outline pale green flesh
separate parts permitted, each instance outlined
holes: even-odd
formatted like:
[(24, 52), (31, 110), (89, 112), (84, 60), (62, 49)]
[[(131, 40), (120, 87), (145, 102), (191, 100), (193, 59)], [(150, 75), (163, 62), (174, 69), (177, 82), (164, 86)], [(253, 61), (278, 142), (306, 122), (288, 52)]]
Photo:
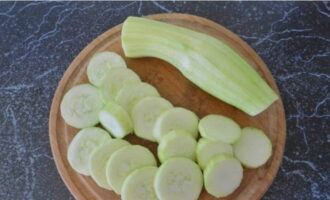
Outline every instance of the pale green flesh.
[(225, 197), (229, 195), (235, 191), (239, 186), (243, 178), (243, 169), (239, 161), (231, 156), (225, 155), (219, 155), (212, 159), (208, 164), (204, 171), (204, 184), (207, 192), (215, 197), (219, 198), (221, 197)]
[(206, 166), (209, 161), (213, 158), (220, 154), (224, 154), (233, 155), (233, 149), (231, 145), (218, 141), (213, 141), (203, 138), (201, 138), (198, 142), (196, 152), (197, 159), (198, 163), (202, 169), (205, 169)]
[(112, 154), (113, 153), (117, 150), (130, 144), (127, 141), (119, 139), (113, 139), (95, 148), (90, 156), (88, 164), (89, 164), (89, 170), (93, 179), (99, 186), (109, 190), (113, 190), (107, 182), (106, 175), (106, 164)]
[(153, 135), (157, 140), (159, 142), (161, 141), (163, 137), (171, 131), (174, 130), (183, 130), (187, 131), (192, 134), (192, 136), (196, 138), (198, 133), (198, 118), (195, 113), (191, 111), (184, 108), (176, 107), (163, 112), (159, 117), (158, 117), (155, 123), (155, 125), (153, 129)]
[(109, 133), (102, 129), (97, 127), (91, 127), (89, 128), (85, 128), (79, 131), (75, 136), (71, 142), (68, 149), (67, 157), (70, 164), (73, 169), (79, 173), (88, 176), (90, 175), (90, 171), (88, 165), (89, 159), (91, 154), (95, 148), (108, 141), (111, 139)]
[(122, 31), (122, 43), (126, 57), (156, 57), (167, 61), (180, 70), (187, 78), (206, 91), (218, 98), (242, 110), (251, 115), (256, 115), (264, 110), (278, 98), (276, 94), (247, 62), (226, 44), (219, 40), (207, 35), (187, 29), (164, 23), (136, 17), (129, 17), (124, 23)]
[(133, 131), (133, 127), (132, 122), (128, 113), (119, 105), (114, 102), (110, 101), (109, 101), (105, 107), (100, 111), (99, 116), (100, 121), (103, 127), (109, 131), (114, 137), (118, 138), (122, 138), (124, 137)]
[(110, 158), (106, 166), (106, 175), (108, 184), (110, 185), (117, 194), (121, 193), (122, 186), (126, 177), (132, 172), (136, 169), (146, 166), (156, 166), (156, 161), (152, 153), (146, 148), (142, 146), (138, 145), (131, 145), (122, 148), (113, 153)]
[(255, 168), (259, 167), (267, 162), (270, 157), (272, 153), (272, 144), (268, 137), (259, 129), (252, 127), (247, 127), (242, 129), (242, 135), (239, 141), (237, 141), (234, 145), (234, 154), (237, 159), (240, 160), (243, 165), (248, 168)]
[(163, 137), (157, 149), (158, 157), (162, 163), (171, 158), (176, 157), (183, 157), (188, 158), (192, 160), (195, 160), (196, 156), (196, 147), (197, 143), (195, 139), (196, 138), (193, 138), (189, 132), (181, 130), (174, 130), (169, 133)]
[(99, 111), (103, 108), (103, 103), (99, 96), (98, 89), (90, 84), (82, 84), (73, 87), (65, 94), (62, 100), (60, 107), (62, 116), (66, 123), (76, 128), (84, 128), (96, 125), (99, 121), (98, 116)]
[(153, 135), (153, 131), (152, 131), (156, 121), (157, 117), (163, 112), (173, 107), (171, 103), (165, 99), (160, 97), (146, 97), (142, 99), (133, 107), (132, 112), (132, 118), (134, 126), (134, 131), (137, 136), (151, 141), (156, 141), (156, 139)]
[(125, 180), (123, 184), (121, 192), (121, 196), (123, 200), (158, 200), (157, 196), (156, 196), (153, 184), (154, 184), (154, 179), (157, 171), (157, 167), (151, 166), (147, 166), (149, 167), (144, 167), (136, 170), (131, 173)]
[(126, 86), (136, 84), (140, 82), (140, 79), (137, 74), (130, 69), (121, 67), (121, 68), (116, 67), (118, 68), (112, 68), (108, 70), (103, 79), (100, 86), (100, 95), (104, 103), (108, 102), (106, 101), (114, 100), (120, 89)]
[(161, 200), (197, 200), (199, 196), (203, 186), (203, 180), (202, 173), (198, 165), (189, 159), (185, 158), (172, 158), (167, 161), (160, 166), (157, 172), (155, 179), (154, 186), (157, 196)]
[(105, 74), (109, 71), (109, 69), (116, 67), (122, 67), (126, 68), (126, 64), (122, 57), (117, 54), (113, 52), (103, 51), (105, 52), (96, 53), (91, 59), (88, 65), (87, 70), (87, 75), (89, 80), (92, 84), (96, 86), (100, 86)]
[(200, 120), (198, 127), (200, 134), (204, 137), (210, 140), (216, 141), (220, 141), (225, 143), (232, 144), (237, 141), (240, 137), (241, 133), (241, 129), (239, 125), (236, 122), (229, 118), (224, 116), (220, 115), (211, 114), (206, 116)]
[(141, 82), (136, 84), (124, 87), (119, 91), (115, 99), (117, 103), (121, 105), (128, 113), (131, 113), (131, 111), (134, 105), (140, 100), (145, 97), (150, 96), (154, 96), (158, 97), (160, 96), (156, 88), (149, 84), (147, 83)]

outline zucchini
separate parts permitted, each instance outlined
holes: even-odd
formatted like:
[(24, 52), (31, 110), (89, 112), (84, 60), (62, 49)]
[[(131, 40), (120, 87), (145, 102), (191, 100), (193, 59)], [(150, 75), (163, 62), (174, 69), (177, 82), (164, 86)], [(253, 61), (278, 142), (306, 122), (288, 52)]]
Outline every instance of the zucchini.
[(168, 62), (180, 70), (183, 75), (202, 89), (225, 102), (238, 108), (252, 116), (256, 115), (264, 110), (274, 102), (278, 98), (277, 94), (273, 91), (248, 62), (247, 62), (237, 53), (225, 43), (211, 36), (198, 32), (184, 28), (169, 24), (148, 19), (136, 17), (128, 17), (124, 22), (121, 36), (123, 49), (126, 56), (134, 58), (139, 57), (154, 57), (162, 59)]
[(122, 187), (121, 192), (121, 194), (122, 200), (158, 200), (154, 188), (154, 179), (158, 168), (154, 166), (146, 166), (148, 167), (143, 167), (135, 170), (131, 173), (129, 175), (125, 180)]
[(99, 122), (98, 115), (103, 106), (102, 100), (99, 96), (99, 92), (98, 89), (90, 84), (81, 84), (73, 87), (65, 94), (60, 105), (61, 115), (67, 124), (76, 128), (85, 128), (90, 127), (95, 125)]
[(159, 200), (197, 200), (201, 192), (203, 185), (203, 177), (202, 173), (200, 169), (196, 163), (187, 158), (178, 157), (176, 158), (172, 158), (168, 160), (160, 166), (156, 174), (154, 182), (154, 186), (156, 194)]
[(121, 194), (121, 190), (124, 182), (127, 176), (135, 170), (142, 167), (149, 166), (156, 166), (156, 161), (153, 154), (146, 148), (142, 146), (138, 145), (128, 145), (114, 152), (110, 157), (106, 165), (106, 177), (108, 183), (111, 187), (117, 194)]
[(218, 155), (221, 154), (233, 155), (233, 149), (231, 145), (218, 141), (212, 141), (205, 138), (201, 138), (198, 142), (196, 150), (196, 155), (199, 166), (200, 164), (201, 169), (205, 169), (206, 166), (208, 162)]
[(264, 133), (262, 130), (252, 127), (246, 127), (242, 129), (242, 135), (240, 139), (234, 145), (234, 154), (235, 156), (245, 167), (250, 168), (257, 168), (261, 166), (267, 162), (270, 157), (272, 153), (272, 144), (270, 140)]
[(213, 141), (220, 141), (228, 144), (232, 144), (236, 142), (240, 138), (241, 134), (241, 129), (239, 125), (233, 120), (227, 117), (220, 115), (211, 114), (202, 118), (199, 123), (198, 126), (199, 131), (202, 137), (206, 138)]
[(198, 134), (198, 118), (196, 114), (189, 110), (184, 108), (176, 107), (163, 112), (157, 119), (153, 128), (153, 135), (157, 140), (159, 142), (161, 141), (163, 137), (171, 131), (174, 130), (183, 130), (188, 132), (195, 138), (197, 138)]
[(154, 96), (158, 97), (160, 96), (156, 88), (151, 85), (147, 83), (141, 82), (139, 82), (139, 83), (127, 86), (122, 88), (118, 93), (115, 99), (115, 101), (119, 104), (130, 114), (132, 109), (137, 102), (142, 99), (149, 96)]
[(134, 131), (137, 136), (144, 139), (155, 142), (157, 140), (154, 136), (152, 131), (158, 116), (165, 111), (172, 108), (173, 106), (170, 102), (163, 98), (159, 97), (154, 97), (150, 96), (144, 98), (137, 102), (135, 106), (132, 109), (132, 113), (131, 117), (133, 122), (134, 127)]
[(214, 158), (208, 163), (206, 168), (204, 171), (204, 182), (206, 191), (210, 194), (217, 198), (224, 197), (228, 196), (236, 190), (239, 186), (242, 181), (243, 177), (243, 169), (239, 161), (231, 156), (226, 154), (221, 154)]
[(99, 119), (103, 127), (107, 130), (116, 138), (122, 138), (129, 134), (129, 133), (133, 132), (133, 125), (130, 117), (126, 110), (119, 105), (111, 101), (109, 101), (105, 107), (100, 111), (99, 115)]
[(135, 72), (130, 69), (122, 67), (116, 67), (108, 70), (107, 72), (104, 76), (101, 83), (100, 88), (99, 86), (101, 98), (102, 99), (104, 103), (106, 103), (111, 100), (115, 100), (115, 98), (118, 93), (122, 88), (127, 86), (136, 84), (140, 82), (141, 82), (139, 77)]
[(80, 130), (74, 137), (70, 143), (68, 149), (67, 154), (67, 158), (71, 167), (77, 172), (84, 175), (88, 176), (92, 174), (90, 172), (88, 163), (91, 155), (94, 150), (99, 146), (106, 142), (110, 141), (111, 137), (108, 132), (100, 128), (96, 127), (88, 127), (90, 128), (85, 128)]
[(129, 145), (130, 144), (126, 141), (121, 139), (112, 139), (105, 143), (104, 143), (93, 150), (90, 156), (88, 163), (88, 165), (91, 176), (96, 183), (101, 187), (110, 190), (112, 190), (111, 186), (107, 183), (106, 174), (106, 164), (112, 154), (116, 151), (125, 146)]
[(196, 149), (197, 143), (194, 137), (191, 136), (191, 133), (188, 132), (183, 130), (175, 130), (171, 131), (163, 137), (159, 144), (157, 149), (157, 153), (158, 157), (161, 162), (162, 163), (171, 158), (176, 157), (183, 157), (188, 158), (194, 161), (196, 157)]
[(122, 67), (127, 68), (126, 64), (123, 58), (119, 55), (113, 52), (105, 51), (104, 52), (96, 53), (91, 59), (88, 65), (87, 69), (87, 73), (88, 79), (93, 85), (97, 86), (97, 87), (101, 85), (102, 80), (105, 75), (109, 70), (110, 69), (116, 67)]

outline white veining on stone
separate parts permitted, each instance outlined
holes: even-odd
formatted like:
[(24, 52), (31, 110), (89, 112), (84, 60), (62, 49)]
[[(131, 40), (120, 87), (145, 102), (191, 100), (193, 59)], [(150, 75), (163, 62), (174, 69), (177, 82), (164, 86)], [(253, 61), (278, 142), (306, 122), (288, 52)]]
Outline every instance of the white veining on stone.
[(322, 10), (321, 9), (318, 5), (317, 3), (313, 3), (313, 5), (317, 8), (318, 12), (327, 17), (330, 18), (330, 13)]
[(142, 11), (141, 13), (143, 5), (143, 1), (141, 0), (139, 3), (138, 9), (137, 12), (139, 16), (143, 16)]
[(0, 87), (0, 91), (3, 90), (10, 90), (17, 91), (23, 89), (28, 89), (34, 87), (34, 85), (32, 84), (18, 84), (16, 85), (12, 85), (8, 86)]
[(309, 161), (303, 160), (293, 160), (289, 158), (286, 156), (282, 157), (286, 160), (295, 164), (301, 164), (299, 163), (305, 164), (315, 171), (317, 170), (317, 169), (314, 163)]
[(160, 3), (156, 1), (152, 1), (152, 2), (154, 5), (167, 13), (172, 13), (173, 11), (160, 4)]

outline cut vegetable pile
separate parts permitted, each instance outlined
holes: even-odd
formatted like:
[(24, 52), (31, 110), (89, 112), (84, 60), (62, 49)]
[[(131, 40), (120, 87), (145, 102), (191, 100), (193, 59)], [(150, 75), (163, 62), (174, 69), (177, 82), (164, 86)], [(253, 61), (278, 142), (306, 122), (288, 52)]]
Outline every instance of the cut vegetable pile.
[[(197, 200), (204, 186), (207, 192), (217, 198), (230, 195), (238, 188), (243, 178), (243, 167), (250, 168), (260, 167), (268, 161), (272, 153), (272, 143), (262, 130), (252, 127), (241, 128), (235, 121), (225, 116), (212, 114), (205, 116), (200, 120), (195, 113), (185, 108), (175, 107), (167, 100), (161, 97), (156, 88), (149, 84), (142, 82), (138, 75), (126, 66), (124, 59), (116, 53), (106, 51), (95, 54), (91, 59), (87, 69), (87, 76), (91, 83), (74, 86), (64, 96), (61, 103), (61, 114), (66, 123), (81, 130), (76, 134), (69, 145), (67, 158), (72, 168), (79, 173), (93, 178), (96, 184), (103, 188), (114, 191), (125, 200)], [(169, 61), (194, 83), (215, 96), (253, 115), (262, 111), (278, 97), (247, 63), (225, 44), (209, 36), (179, 27), (149, 20), (137, 18), (128, 18), (124, 24), (122, 37), (125, 53), (129, 57), (152, 56)], [(129, 133), (141, 138), (158, 143), (157, 156), (161, 163), (158, 167), (156, 159), (150, 150), (140, 145), (133, 145), (124, 139)]]

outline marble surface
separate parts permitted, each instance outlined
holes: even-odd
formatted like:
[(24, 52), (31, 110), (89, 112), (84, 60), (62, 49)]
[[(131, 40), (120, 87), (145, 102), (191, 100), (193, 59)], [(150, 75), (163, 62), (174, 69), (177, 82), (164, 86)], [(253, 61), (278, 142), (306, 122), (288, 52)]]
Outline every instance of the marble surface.
[(70, 63), (81, 50), (97, 36), (125, 19), (129, 15), (141, 16), (156, 13), (171, 13), (176, 12), (196, 14), (205, 17), (223, 25), (237, 34), (252, 46), (268, 65), (278, 84), (285, 106), (288, 130), (285, 154), (282, 165), (274, 182), (263, 198), (264, 200), (277, 199), (321, 200), (330, 199), (329, 187), (330, 177), (330, 25), (330, 3), (320, 2), (142, 2), (0, 2), (0, 200), (27, 199), (73, 199), (57, 172), (50, 149), (48, 134), (48, 117), (51, 101), (58, 82)]

